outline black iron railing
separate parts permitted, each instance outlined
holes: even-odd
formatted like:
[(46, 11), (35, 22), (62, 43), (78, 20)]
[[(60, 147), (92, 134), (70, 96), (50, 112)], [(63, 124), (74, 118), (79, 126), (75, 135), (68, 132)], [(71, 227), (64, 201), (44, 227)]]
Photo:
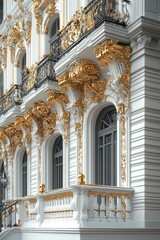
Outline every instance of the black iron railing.
[(2, 228), (17, 227), (18, 226), (17, 221), (16, 210), (17, 212), (17, 202), (15, 202), (9, 205), (5, 204), (2, 204), (0, 207), (0, 214), (2, 218), (2, 227), (1, 225)]
[(66, 26), (66, 27), (59, 32), (56, 37), (55, 37), (50, 41), (51, 47), (51, 51), (55, 60), (58, 60), (65, 52), (71, 48), (85, 37), (92, 31), (96, 28), (103, 22), (105, 21), (124, 26), (124, 27), (127, 26), (127, 23), (129, 19), (129, 14), (127, 9), (127, 5), (130, 1), (121, 0), (121, 13), (119, 10), (119, 4), (117, 0), (93, 0), (87, 7), (76, 12), (69, 23)]
[(22, 83), (21, 87), (22, 91), (22, 95), (25, 95), (29, 93), (33, 88), (37, 88), (43, 83), (47, 80), (51, 81), (55, 81), (55, 73), (54, 69), (55, 61), (50, 57), (46, 57), (37, 64), (38, 65), (33, 65), (29, 71), (22, 75)]
[(54, 71), (55, 62), (52, 57), (47, 57), (44, 59), (40, 62), (39, 61), (37, 72), (37, 80), (36, 84), (39, 85), (47, 79), (47, 80), (51, 80), (51, 81), (55, 80), (55, 69)]
[(1, 114), (5, 112), (9, 109), (15, 105), (20, 105), (22, 101), (21, 94), (21, 90), (19, 85), (14, 85), (13, 87), (0, 98), (0, 114)]

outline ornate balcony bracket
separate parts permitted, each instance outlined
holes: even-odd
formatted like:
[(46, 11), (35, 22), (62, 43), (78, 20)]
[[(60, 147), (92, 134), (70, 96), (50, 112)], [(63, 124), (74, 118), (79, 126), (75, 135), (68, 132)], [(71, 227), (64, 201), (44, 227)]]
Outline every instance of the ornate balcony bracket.
[[(119, 45), (117, 41), (113, 40), (107, 40), (102, 43), (96, 46), (94, 50), (96, 57), (100, 64), (102, 68), (102, 69), (106, 69), (110, 63), (114, 62), (114, 61), (118, 64), (121, 71), (119, 74), (118, 79), (117, 79), (120, 84), (120, 87), (119, 92), (123, 91), (124, 96), (126, 99), (126, 105), (129, 106), (130, 83), (130, 48), (129, 46), (125, 46)], [(110, 86), (113, 88), (114, 88), (115, 83), (116, 82), (111, 80), (111, 81), (108, 85), (109, 88)], [(118, 87), (118, 83), (117, 82), (115, 87)]]

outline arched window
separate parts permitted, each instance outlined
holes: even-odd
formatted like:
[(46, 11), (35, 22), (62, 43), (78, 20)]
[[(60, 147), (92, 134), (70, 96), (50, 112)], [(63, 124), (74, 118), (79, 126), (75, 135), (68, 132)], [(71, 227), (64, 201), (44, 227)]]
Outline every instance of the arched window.
[[(2, 183), (0, 180), (0, 199), (0, 200), (4, 200), (5, 198), (5, 188)], [(1, 166), (0, 173), (0, 179), (3, 177), (5, 177), (6, 174), (4, 168), (4, 161)]]
[(25, 196), (27, 196), (27, 153), (26, 150), (23, 156), (22, 163), (22, 194), (23, 198)]
[(62, 188), (63, 186), (63, 145), (62, 136), (59, 136), (55, 141), (53, 148), (53, 189), (55, 189)]
[(59, 18), (58, 16), (54, 21), (51, 27), (50, 34), (50, 38), (54, 37), (59, 29), (60, 25)]
[(3, 0), (0, 0), (0, 25), (2, 23), (3, 19)]
[(1, 71), (0, 74), (0, 98), (4, 93), (4, 82), (3, 75), (3, 71)]
[(25, 72), (26, 60), (26, 51), (24, 51), (21, 58), (20, 63), (20, 69), (22, 76), (22, 81), (23, 79), (24, 74), (25, 76)]
[(117, 183), (117, 119), (116, 110), (114, 106), (110, 106), (105, 108), (99, 113), (96, 123), (96, 150), (95, 171), (95, 182), (96, 184), (105, 185), (111, 185), (115, 186)]
[(25, 51), (22, 57), (21, 70), (23, 72), (25, 68), (26, 64), (26, 53)]

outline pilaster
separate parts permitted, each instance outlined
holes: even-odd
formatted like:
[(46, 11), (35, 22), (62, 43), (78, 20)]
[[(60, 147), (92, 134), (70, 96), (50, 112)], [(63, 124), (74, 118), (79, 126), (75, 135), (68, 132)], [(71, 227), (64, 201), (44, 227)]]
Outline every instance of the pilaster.
[(160, 108), (159, 104), (160, 98), (159, 94), (160, 88), (159, 76), (160, 74), (160, 54), (159, 39), (152, 37), (153, 36), (148, 34), (146, 35), (140, 35), (132, 41), (131, 45), (132, 49), (131, 62), (131, 186), (135, 189), (134, 200), (135, 219), (138, 219), (143, 222), (146, 227), (160, 227), (160, 215), (158, 202), (160, 201), (159, 181), (160, 167), (159, 157), (160, 151), (159, 149), (160, 145), (160, 128), (157, 120), (160, 119)]

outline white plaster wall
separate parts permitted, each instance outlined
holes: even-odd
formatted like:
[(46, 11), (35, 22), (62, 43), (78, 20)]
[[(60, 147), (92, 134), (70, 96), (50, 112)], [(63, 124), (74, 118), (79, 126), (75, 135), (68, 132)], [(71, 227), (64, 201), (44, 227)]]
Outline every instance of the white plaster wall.
[(70, 136), (69, 149), (69, 184), (70, 186), (76, 184), (77, 182), (78, 171), (77, 166), (78, 159), (77, 150), (77, 137), (75, 133), (74, 120), (73, 116), (71, 113), (70, 120), (70, 127), (69, 132)]
[(160, 94), (159, 96), (160, 88), (160, 83), (159, 79), (160, 73), (160, 57), (159, 50), (151, 48), (143, 47), (132, 54), (131, 63), (131, 187), (135, 188), (134, 201), (133, 200), (134, 208), (134, 218), (144, 222), (145, 226), (150, 227), (160, 227), (160, 209), (159, 205), (160, 199), (160, 162), (159, 158), (160, 154), (160, 127), (159, 123), (160, 115)]
[(19, 229), (15, 228), (11, 229), (9, 228), (7, 229), (2, 232), (0, 232), (0, 240), (22, 240), (21, 235), (21, 231)]
[(36, 194), (38, 189), (38, 153), (37, 136), (33, 130), (32, 135), (31, 145), (30, 166), (30, 195)]
[(7, 175), (8, 179), (8, 181), (7, 190), (6, 188), (7, 192), (7, 197), (8, 199), (12, 199), (12, 168), (11, 161), (9, 165), (8, 163), (8, 177)]
[(129, 5), (128, 8), (130, 16), (130, 18), (129, 22), (131, 23), (135, 21), (137, 19), (142, 16), (156, 20), (160, 20), (160, 1), (158, 0), (135, 0), (133, 1), (131, 0)]
[[(47, 230), (42, 229), (40, 232), (39, 229), (33, 228), (31, 230), (31, 228), (27, 230), (22, 228), (21, 231), (18, 229), (11, 230), (11, 232), (5, 234), (5, 236), (0, 233), (0, 239), (7, 240), (29, 240), (34, 240), (35, 238), (41, 240), (45, 239), (50, 240), (56, 239), (61, 240), (95, 240), (99, 239), (100, 240), (112, 240), (110, 239), (119, 240), (129, 240), (127, 239), (134, 240), (159, 240), (160, 235), (160, 231), (157, 229), (151, 230), (129, 229), (116, 229), (115, 227), (114, 231), (110, 229), (87, 229), (89, 230), (84, 229), (80, 231), (78, 230), (80, 229), (69, 229), (65, 231), (63, 230), (55, 230), (51, 229)], [(3, 236), (1, 239), (1, 235)]]

